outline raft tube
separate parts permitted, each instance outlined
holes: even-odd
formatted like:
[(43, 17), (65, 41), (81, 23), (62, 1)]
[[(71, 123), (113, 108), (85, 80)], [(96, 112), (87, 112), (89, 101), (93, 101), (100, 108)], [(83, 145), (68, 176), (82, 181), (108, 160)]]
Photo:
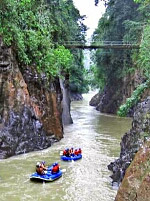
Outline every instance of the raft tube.
[(36, 173), (34, 173), (30, 176), (30, 180), (39, 180), (44, 181), (51, 182), (61, 177), (62, 176), (62, 172), (60, 169), (59, 172), (54, 174), (51, 173), (51, 171), (48, 171), (46, 174), (42, 175), (39, 174), (35, 172)]
[(62, 172), (60, 169), (59, 172), (54, 174), (50, 173), (52, 172), (47, 172), (47, 174), (41, 175), (36, 172), (34, 173), (30, 176), (30, 180), (34, 180), (49, 181), (53, 181), (61, 177), (62, 176)]
[(72, 160), (74, 161), (78, 160), (82, 158), (82, 154), (78, 154), (80, 155), (71, 156), (67, 157), (68, 156), (61, 156), (61, 160), (66, 161), (72, 161)]

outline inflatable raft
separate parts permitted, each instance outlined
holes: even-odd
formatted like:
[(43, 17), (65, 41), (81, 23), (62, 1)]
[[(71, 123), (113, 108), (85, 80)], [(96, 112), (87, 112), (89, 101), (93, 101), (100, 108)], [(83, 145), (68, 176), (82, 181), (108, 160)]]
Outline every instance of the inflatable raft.
[(70, 157), (65, 156), (61, 156), (61, 160), (66, 161), (73, 161), (71, 160), (75, 161), (78, 160), (82, 158), (82, 154), (78, 154), (80, 155), (68, 156)]
[(62, 176), (62, 172), (60, 169), (58, 173), (52, 174), (51, 171), (48, 170), (46, 174), (42, 175), (39, 174), (35, 172), (36, 173), (34, 173), (30, 176), (30, 180), (36, 180), (37, 182), (37, 180), (41, 181), (45, 181), (50, 182), (55, 180), (61, 177)]

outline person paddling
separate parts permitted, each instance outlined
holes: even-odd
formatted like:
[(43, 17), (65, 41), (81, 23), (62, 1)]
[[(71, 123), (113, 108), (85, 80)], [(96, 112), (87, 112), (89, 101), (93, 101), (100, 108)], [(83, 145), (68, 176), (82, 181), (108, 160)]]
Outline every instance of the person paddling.
[(70, 156), (74, 156), (74, 153), (73, 146), (70, 150)]
[(82, 154), (82, 151), (80, 147), (78, 150), (78, 154)]
[(44, 170), (40, 162), (37, 162), (36, 167), (36, 172), (41, 175), (45, 174)]
[(47, 172), (45, 171), (49, 168), (45, 165), (47, 163), (44, 161), (42, 161), (41, 164), (41, 166), (45, 172)]
[(78, 155), (78, 150), (76, 149), (75, 148), (74, 155)]
[(63, 156), (67, 155), (66, 154), (66, 148), (63, 152)]
[(55, 174), (59, 172), (59, 168), (60, 168), (58, 163), (55, 163), (54, 165), (53, 163), (53, 167), (51, 171), (52, 174)]
[(70, 156), (69, 149), (70, 148), (67, 148), (66, 153), (66, 155), (64, 156), (69, 157)]

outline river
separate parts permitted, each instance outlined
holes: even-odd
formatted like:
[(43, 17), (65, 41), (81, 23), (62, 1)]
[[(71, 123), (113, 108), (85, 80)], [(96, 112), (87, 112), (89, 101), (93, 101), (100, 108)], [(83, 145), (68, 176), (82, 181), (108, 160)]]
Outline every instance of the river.
[[(86, 94), (83, 101), (73, 102), (71, 108), (71, 112), (74, 123), (64, 128), (64, 138), (46, 150), (33, 152), (12, 157), (4, 160), (0, 160), (0, 201), (113, 201), (116, 195), (117, 190), (112, 188), (110, 176), (111, 172), (107, 169), (107, 165), (112, 161), (119, 156), (121, 136), (131, 128), (131, 118), (121, 118), (111, 115), (101, 114), (88, 104), (92, 94)], [(62, 177), (54, 182), (46, 183), (36, 183), (29, 180), (30, 174), (34, 172), (36, 163), (43, 160), (46, 161), (47, 165), (57, 161), (60, 165), (64, 172)], [(60, 151), (66, 148), (72, 148), (70, 147), (82, 148), (83, 152), (83, 157), (81, 160), (74, 162), (64, 162), (60, 160)]]

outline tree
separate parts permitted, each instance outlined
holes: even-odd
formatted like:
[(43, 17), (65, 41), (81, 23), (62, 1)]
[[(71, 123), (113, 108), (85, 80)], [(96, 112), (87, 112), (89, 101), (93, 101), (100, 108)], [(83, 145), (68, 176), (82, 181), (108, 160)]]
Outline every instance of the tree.
[[(136, 68), (133, 64), (133, 60), (132, 56), (134, 51), (122, 49), (123, 50), (116, 50), (110, 49), (108, 50), (102, 49), (100, 50), (96, 50), (95, 55), (93, 60), (97, 67), (97, 69), (99, 80), (97, 79), (101, 88), (107, 90), (107, 94), (112, 93), (108, 95), (113, 99), (108, 98), (108, 106), (110, 101), (115, 109), (121, 104), (123, 99), (122, 92), (123, 83), (124, 77), (131, 73), (134, 73), (135, 68)], [(123, 42), (123, 41), (131, 43), (135, 41), (140, 38), (140, 31), (137, 29), (134, 34), (129, 32), (130, 28), (129, 27), (129, 20), (130, 23), (136, 19), (140, 12), (137, 10), (139, 5), (132, 0), (109, 0), (105, 13), (99, 21), (98, 27), (93, 34), (93, 38), (94, 42), (100, 41), (104, 41), (104, 45), (107, 41), (111, 41), (112, 43)], [(140, 24), (132, 23), (133, 27)], [(135, 33), (137, 33), (136, 38)]]
[[(33, 65), (37, 67), (38, 71), (45, 72), (48, 77), (52, 78), (58, 75), (62, 69), (68, 73), (70, 71), (71, 74), (73, 67), (77, 65), (79, 68), (83, 69), (83, 65), (82, 60), (83, 56), (81, 50), (70, 51), (63, 47), (65, 41), (70, 41), (74, 40), (85, 41), (84, 36), (86, 29), (82, 22), (84, 17), (80, 15), (78, 10), (74, 6), (72, 0), (61, 1), (51, 0), (22, 0), (18, 1), (6, 0), (1, 0), (0, 9), (0, 34), (3, 38), (4, 42), (9, 46), (11, 45), (15, 50), (20, 66)], [(81, 80), (81, 86), (83, 81), (83, 76)]]

